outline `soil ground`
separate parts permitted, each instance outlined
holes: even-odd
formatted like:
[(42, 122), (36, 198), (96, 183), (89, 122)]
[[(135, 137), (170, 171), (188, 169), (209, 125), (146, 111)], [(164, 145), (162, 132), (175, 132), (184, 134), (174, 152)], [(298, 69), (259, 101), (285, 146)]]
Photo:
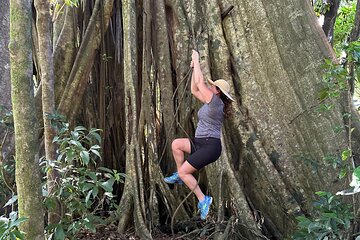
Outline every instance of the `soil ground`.
[[(185, 221), (174, 223), (172, 230), (171, 224), (161, 226), (161, 228), (156, 228), (152, 229), (151, 235), (154, 240), (190, 240), (211, 239), (211, 234), (214, 227), (214, 222), (209, 218), (210, 221), (202, 221), (199, 217), (195, 217)], [(118, 233), (116, 224), (110, 224), (112, 225), (98, 227), (96, 234), (88, 231), (82, 231), (78, 233), (75, 239), (80, 240), (121, 240), (140, 240), (140, 238), (135, 235), (134, 229), (130, 229), (125, 233)], [(173, 230), (175, 234), (173, 236), (172, 232)]]
[[(96, 233), (89, 232), (85, 231), (80, 232), (75, 239), (82, 240), (133, 240), (140, 240), (140, 238), (135, 236), (135, 234), (133, 231), (129, 231), (125, 233), (117, 233), (115, 224), (110, 226), (102, 227), (98, 229)], [(173, 239), (171, 238), (173, 237), (163, 233), (158, 232), (160, 233), (153, 233), (153, 239), (156, 240), (164, 240)]]

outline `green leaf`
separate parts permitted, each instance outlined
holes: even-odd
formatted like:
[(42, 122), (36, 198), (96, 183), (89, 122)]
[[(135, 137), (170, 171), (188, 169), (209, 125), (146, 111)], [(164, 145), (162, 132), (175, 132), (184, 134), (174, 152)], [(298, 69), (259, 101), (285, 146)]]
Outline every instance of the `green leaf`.
[(47, 209), (51, 210), (55, 209), (56, 205), (56, 201), (55, 198), (51, 197), (47, 198), (45, 200), (45, 205)]
[(113, 194), (109, 192), (105, 192), (104, 195), (111, 199), (115, 197), (115, 195), (113, 195)]
[(93, 197), (96, 197), (97, 196), (99, 191), (97, 187), (94, 187), (92, 191)]
[(12, 226), (18, 227), (21, 223), (26, 221), (29, 219), (25, 217), (22, 217), (18, 219), (13, 222)]
[(100, 149), (102, 148), (98, 145), (94, 145), (92, 146), (91, 146), (90, 150), (93, 149)]
[(350, 184), (349, 185), (353, 187), (358, 188), (360, 187), (360, 167), (356, 167), (358, 168), (355, 168), (353, 173), (352, 176), (352, 180)]
[(61, 161), (63, 157), (64, 153), (65, 152), (63, 152), (59, 154), (57, 158), (57, 161)]
[(360, 178), (360, 167), (356, 167), (358, 168), (355, 168), (353, 173), (359, 180)]
[(345, 168), (342, 168), (340, 171), (339, 175), (339, 179), (343, 179), (347, 174), (347, 172)]
[(113, 179), (109, 179), (108, 181), (100, 183), (100, 185), (104, 190), (108, 192), (112, 192), (113, 190), (112, 185), (113, 187), (114, 181)]
[(66, 161), (68, 162), (73, 160), (75, 156), (75, 151), (74, 153), (73, 149), (67, 149), (66, 154), (66, 156), (65, 161)]
[(101, 143), (101, 136), (97, 133), (95, 132), (90, 135), (94, 136), (98, 143)]
[(86, 174), (88, 176), (95, 182), (97, 181), (97, 177), (95, 172), (89, 171), (87, 171)]
[(60, 225), (56, 228), (54, 236), (54, 240), (64, 240), (66, 235), (65, 234), (63, 227)]
[(70, 144), (74, 145), (81, 149), (83, 148), (82, 144), (78, 141), (74, 140), (70, 140)]
[[(83, 184), (83, 186), (81, 187), (81, 191), (85, 192), (93, 188), (94, 186), (94, 184), (92, 183), (87, 183)], [(94, 181), (95, 183), (96, 181), (96, 177)], [(80, 184), (79, 185), (80, 187)]]
[(54, 137), (52, 142), (54, 143), (59, 141), (59, 136), (56, 136)]
[(9, 215), (9, 217), (11, 221), (15, 221), (17, 219), (18, 213), (16, 211), (12, 211)]
[(310, 233), (314, 231), (315, 230), (316, 230), (320, 228), (320, 224), (317, 222), (313, 222), (309, 224), (308, 227), (308, 233)]
[(319, 93), (319, 98), (318, 96), (319, 101), (321, 101), (327, 98), (328, 96), (329, 98), (329, 90), (328, 88), (324, 88), (320, 90)]
[(327, 218), (336, 218), (337, 216), (338, 215), (332, 212), (329, 213), (323, 212), (322, 215), (323, 216)]
[(12, 205), (16, 202), (18, 198), (17, 199), (17, 195), (13, 195), (7, 202), (3, 207), (4, 208), (8, 206)]
[(80, 154), (80, 156), (82, 160), (85, 165), (88, 165), (90, 160), (89, 153), (86, 151), (81, 151)]
[(13, 232), (15, 235), (17, 239), (21, 239), (21, 240), (25, 239), (25, 235), (21, 232), (18, 230), (17, 231), (13, 231)]
[(100, 154), (97, 150), (91, 149), (89, 150), (94, 153), (96, 155), (101, 159), (101, 155)]
[(84, 219), (84, 224), (87, 229), (94, 233), (96, 232), (96, 229), (93, 223), (87, 218)]
[(17, 226), (21, 225), (19, 224), (26, 221), (28, 219), (24, 217), (14, 220), (10, 221), (9, 224), (9, 228), (19, 227)]
[(76, 126), (74, 129), (74, 131), (86, 131), (87, 129), (83, 126)]
[(85, 203), (88, 207), (90, 205), (89, 202), (91, 195), (93, 191), (94, 190), (92, 190), (88, 191), (88, 192), (85, 199)]
[(349, 149), (345, 150), (342, 152), (342, 159), (343, 161), (347, 160), (350, 156), (351, 154), (351, 150)]
[(113, 171), (108, 168), (104, 167), (98, 167), (98, 171), (99, 170), (110, 173), (111, 174), (113, 174)]
[(12, 232), (10, 232), (9, 235), (11, 240), (16, 240), (16, 235)]
[(79, 136), (79, 132), (75, 131), (71, 131), (71, 135), (74, 140), (78, 140)]
[(328, 192), (322, 191), (318, 191), (314, 193), (317, 195), (323, 197), (328, 195)]

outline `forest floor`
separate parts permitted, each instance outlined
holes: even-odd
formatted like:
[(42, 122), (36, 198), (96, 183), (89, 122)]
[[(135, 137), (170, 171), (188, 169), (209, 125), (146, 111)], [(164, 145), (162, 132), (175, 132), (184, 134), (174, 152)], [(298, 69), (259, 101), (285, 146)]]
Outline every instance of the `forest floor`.
[[(81, 240), (116, 240), (140, 240), (140, 238), (136, 236), (134, 232), (130, 231), (126, 233), (119, 233), (116, 231), (117, 229), (115, 225), (113, 225), (104, 227), (98, 229), (96, 233), (89, 232), (85, 231), (83, 231), (78, 234), (77, 233), (76, 239)], [(172, 236), (159, 232), (160, 233), (153, 233), (153, 236), (152, 236), (154, 240), (165, 240), (172, 239)]]
[[(115, 240), (140, 240), (140, 238), (136, 236), (134, 231), (129, 231), (125, 233), (118, 233), (117, 231), (117, 227), (114, 225), (98, 228), (96, 233), (94, 233), (86, 231), (82, 231), (78, 233), (75, 239), (82, 240)], [(155, 240), (159, 240), (180, 239), (178, 240), (185, 239), (190, 239), (176, 233), (173, 237), (171, 234), (164, 233), (157, 229), (154, 229), (152, 233), (152, 238)]]
[[(154, 228), (151, 233), (154, 240), (167, 240), (172, 239), (176, 240), (203, 239), (208, 239), (209, 235), (214, 227), (212, 221), (203, 222), (199, 217), (195, 217), (184, 221), (178, 222), (174, 224), (172, 230), (171, 224), (166, 225), (162, 225), (161, 228)], [(120, 240), (140, 240), (140, 238), (135, 235), (134, 229), (131, 229), (124, 233), (118, 233), (116, 224), (110, 224), (112, 225), (98, 227), (96, 233), (91, 232), (87, 231), (82, 231), (76, 235), (75, 239), (80, 240)], [(172, 231), (175, 231), (173, 236)]]

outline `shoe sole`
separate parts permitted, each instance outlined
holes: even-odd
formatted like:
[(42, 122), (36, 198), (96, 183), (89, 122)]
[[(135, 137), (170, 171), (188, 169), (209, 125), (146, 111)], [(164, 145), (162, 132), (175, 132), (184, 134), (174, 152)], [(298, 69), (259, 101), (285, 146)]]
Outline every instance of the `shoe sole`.
[(181, 185), (185, 183), (181, 182), (172, 182), (165, 180), (163, 181), (169, 184), (177, 184)]

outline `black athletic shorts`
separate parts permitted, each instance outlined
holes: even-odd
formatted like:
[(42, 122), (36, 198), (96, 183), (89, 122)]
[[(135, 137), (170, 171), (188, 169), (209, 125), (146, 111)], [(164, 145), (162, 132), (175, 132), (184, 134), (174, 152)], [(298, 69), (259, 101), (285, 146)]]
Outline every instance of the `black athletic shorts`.
[(199, 170), (205, 166), (215, 161), (220, 157), (222, 149), (221, 142), (221, 140), (217, 138), (213, 138), (209, 137), (210, 138), (196, 138), (192, 139), (191, 144), (191, 152), (189, 156), (187, 161), (195, 168)]

